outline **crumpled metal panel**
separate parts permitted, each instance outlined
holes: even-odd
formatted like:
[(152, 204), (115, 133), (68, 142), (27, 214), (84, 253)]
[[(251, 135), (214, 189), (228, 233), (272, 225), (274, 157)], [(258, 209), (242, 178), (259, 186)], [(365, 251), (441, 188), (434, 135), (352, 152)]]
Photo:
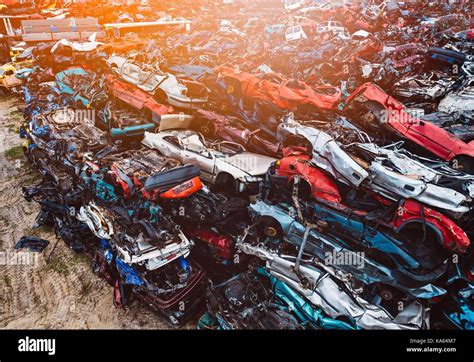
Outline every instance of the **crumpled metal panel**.
[[(319, 231), (315, 228), (311, 228), (307, 234), (305, 245), (305, 252), (313, 256), (314, 260), (325, 260), (328, 253), (332, 254), (342, 252), (349, 253), (360, 261), (359, 265), (347, 263), (338, 266), (345, 274), (349, 273), (365, 284), (381, 283), (393, 286), (412, 296), (424, 299), (431, 298), (445, 294), (445, 290), (432, 284), (445, 274), (447, 266), (446, 262), (442, 263), (436, 269), (424, 274), (415, 273), (401, 266), (392, 268), (374, 259), (370, 258), (364, 253), (360, 255), (350, 248), (340, 239)], [(303, 243), (307, 227), (291, 216), (297, 213), (294, 208), (283, 209), (283, 206), (279, 207), (268, 204), (262, 201), (257, 201), (249, 206), (249, 210), (254, 220), (261, 216), (273, 218), (281, 226), (285, 240), (299, 249)]]
[(465, 196), (456, 191), (430, 184), (394, 172), (377, 162), (373, 162), (366, 171), (348, 155), (335, 141), (330, 135), (314, 128), (301, 125), (292, 121), (282, 124), (278, 128), (278, 136), (281, 141), (288, 134), (303, 136), (313, 145), (313, 161), (316, 165), (340, 180), (358, 187), (365, 179), (367, 187), (389, 198), (397, 200), (401, 198), (412, 198), (432, 206), (448, 210), (458, 214), (468, 213), (469, 208), (463, 204), (468, 201)]
[(128, 249), (117, 246), (117, 248), (123, 259), (128, 264), (144, 264), (147, 270), (154, 270), (162, 267), (180, 257), (188, 257), (190, 253), (191, 249), (194, 244), (186, 238), (186, 236), (180, 231), (177, 233), (180, 240), (179, 244), (175, 242), (164, 246), (163, 248), (157, 248), (148, 243), (141, 238), (138, 238), (135, 242), (135, 246), (138, 252), (132, 253)]
[(112, 223), (105, 217), (97, 206), (92, 202), (87, 205), (81, 206), (80, 210), (76, 217), (80, 221), (86, 224), (93, 233), (100, 239), (105, 239), (109, 240), (114, 233), (114, 229)]
[(175, 106), (181, 107), (194, 106), (207, 102), (207, 96), (200, 98), (194, 98), (189, 94), (189, 90), (187, 86), (178, 80), (173, 74), (161, 72), (157, 67), (152, 68), (148, 71), (138, 65), (127, 60), (126, 58), (118, 56), (111, 56), (107, 62), (111, 65), (117, 65), (115, 72), (126, 81), (136, 86), (146, 92), (153, 93), (159, 88), (167, 94), (169, 103)]
[(151, 72), (144, 71), (137, 65), (126, 60), (126, 58), (118, 56), (113, 56), (108, 59), (108, 63), (117, 65), (118, 69), (116, 71), (123, 79), (132, 84), (147, 92), (153, 93), (158, 87), (163, 88), (167, 92), (171, 92), (171, 94), (180, 95), (186, 91), (186, 86), (179, 84), (175, 77), (171, 75), (168, 80), (167, 74), (161, 74), (161, 75)]
[(390, 165), (394, 167), (396, 171), (404, 175), (415, 175), (428, 182), (437, 181), (438, 173), (423, 164), (412, 159), (405, 155), (387, 148), (380, 147), (373, 143), (357, 143), (352, 146), (366, 151), (373, 155), (374, 161), (380, 163), (386, 160)]
[(441, 100), (438, 106), (438, 111), (450, 114), (456, 113), (455, 114), (464, 116), (467, 119), (474, 120), (474, 86), (469, 86), (471, 87), (466, 87), (456, 92), (449, 93), (448, 95)]
[(439, 166), (435, 169), (419, 161), (417, 156), (410, 154), (406, 150), (400, 151), (394, 148), (380, 147), (373, 143), (354, 143), (351, 147), (362, 150), (366, 153), (370, 154), (374, 161), (372, 161), (391, 168), (395, 171), (405, 176), (416, 177), (426, 182), (438, 184), (441, 179), (450, 179), (462, 182), (465, 186), (468, 195), (472, 198), (474, 197), (474, 176), (452, 169), (447, 164)]
[[(272, 275), (286, 283), (299, 292), (313, 304), (320, 308), (331, 317), (335, 318), (344, 316), (350, 318), (358, 326), (365, 329), (379, 329), (412, 330), (429, 328), (429, 309), (417, 301), (409, 303), (396, 317), (391, 316), (383, 307), (368, 302), (356, 294), (351, 295), (342, 289), (330, 274), (321, 269), (300, 265), (299, 272), (302, 277), (309, 281), (311, 287), (304, 287), (295, 272), (295, 262), (284, 259), (276, 254), (261, 246), (253, 246), (247, 243), (238, 243), (237, 247), (244, 253), (257, 256), (266, 261), (267, 267)], [(350, 286), (346, 284), (347, 289), (351, 290)]]
[(405, 176), (389, 170), (378, 162), (374, 162), (369, 166), (370, 174), (370, 188), (380, 193), (389, 198), (397, 200), (401, 197), (406, 198), (411, 198), (431, 206), (447, 210), (457, 214), (462, 214), (470, 211), (469, 207), (463, 205), (467, 200), (464, 195), (454, 190), (437, 186), (426, 182)]
[(277, 137), (282, 142), (288, 134), (305, 137), (310, 142), (313, 148), (313, 162), (319, 167), (337, 179), (351, 185), (358, 186), (370, 175), (344, 151), (341, 148), (331, 136), (324, 132), (314, 128), (301, 125), (299, 123), (290, 121), (291, 122), (283, 123), (278, 126)]

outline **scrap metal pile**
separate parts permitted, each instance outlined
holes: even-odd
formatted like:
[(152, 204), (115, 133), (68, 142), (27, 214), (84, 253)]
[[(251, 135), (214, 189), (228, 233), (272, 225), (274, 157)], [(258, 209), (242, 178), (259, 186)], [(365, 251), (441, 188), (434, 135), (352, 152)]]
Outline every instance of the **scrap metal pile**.
[(21, 73), (25, 123), (21, 130), (26, 158), (43, 175), (40, 183), (23, 188), (25, 199), (41, 204), (36, 226), (50, 225), (72, 250), (90, 255), (93, 271), (112, 285), (114, 306), (125, 309), (134, 300), (142, 300), (173, 326), (199, 319), (198, 328), (223, 329), (391, 329), (474, 328), (474, 203), (474, 38), (468, 10), (455, 7), (400, 7), (393, 2), (380, 5), (305, 5), (301, 2), (294, 10), (217, 11), (206, 7), (194, 18), (192, 31), (150, 35), (144, 42), (64, 42), (35, 45), (25, 56), (34, 66)]

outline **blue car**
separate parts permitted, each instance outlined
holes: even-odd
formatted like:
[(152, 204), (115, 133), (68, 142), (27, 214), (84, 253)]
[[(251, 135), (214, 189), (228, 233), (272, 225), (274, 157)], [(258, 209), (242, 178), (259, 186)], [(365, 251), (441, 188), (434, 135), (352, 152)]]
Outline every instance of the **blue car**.
[(74, 101), (77, 101), (82, 103), (84, 107), (90, 106), (90, 101), (87, 99), (76, 93), (71, 84), (68, 84), (67, 79), (75, 76), (80, 77), (84, 77), (84, 80), (90, 74), (81, 68), (72, 68), (56, 74), (56, 82), (59, 89), (63, 94), (71, 95)]
[(212, 285), (208, 288), (208, 312), (203, 315), (198, 323), (198, 329), (221, 329), (225, 330), (242, 329), (329, 329), (352, 330), (358, 328), (346, 322), (329, 317), (320, 309), (309, 302), (285, 283), (272, 276), (265, 268), (258, 267), (254, 272), (247, 272), (239, 274), (220, 284)]
[[(253, 220), (258, 221), (258, 226), (263, 236), (269, 239), (287, 242), (299, 250), (303, 247), (303, 252), (316, 258), (320, 261), (333, 263), (335, 267), (349, 273), (366, 285), (390, 286), (412, 297), (424, 299), (429, 299), (440, 296), (446, 293), (444, 289), (433, 284), (447, 274), (448, 266), (447, 260), (429, 271), (419, 272), (420, 261), (405, 251), (398, 241), (374, 230), (364, 230), (362, 224), (345, 216), (316, 205), (314, 210), (318, 218), (309, 228), (298, 220), (298, 211), (292, 206), (286, 203), (271, 205), (260, 200), (248, 207)], [(348, 255), (352, 263), (339, 263), (335, 260), (334, 255)], [(380, 288), (387, 291), (387, 299), (392, 288)], [(339, 234), (338, 229), (344, 230), (344, 238)]]

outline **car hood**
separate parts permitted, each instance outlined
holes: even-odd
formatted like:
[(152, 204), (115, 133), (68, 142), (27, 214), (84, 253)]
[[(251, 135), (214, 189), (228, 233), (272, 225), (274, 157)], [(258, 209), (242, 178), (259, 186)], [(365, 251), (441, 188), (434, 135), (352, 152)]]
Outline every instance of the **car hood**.
[(221, 157), (219, 159), (247, 173), (251, 176), (258, 176), (266, 174), (269, 167), (272, 162), (276, 161), (276, 159), (269, 157), (257, 154), (247, 152), (243, 152), (236, 155), (228, 156), (230, 155), (224, 155)]

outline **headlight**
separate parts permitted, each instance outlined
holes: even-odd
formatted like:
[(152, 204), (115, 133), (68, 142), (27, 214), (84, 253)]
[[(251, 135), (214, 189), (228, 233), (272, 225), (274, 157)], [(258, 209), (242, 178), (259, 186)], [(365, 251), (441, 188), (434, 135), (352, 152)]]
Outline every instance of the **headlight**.
[(244, 182), (247, 183), (256, 183), (264, 180), (263, 179), (262, 177), (247, 176), (244, 176), (243, 179)]
[[(265, 180), (261, 177), (249, 176), (245, 176), (243, 177), (238, 179), (238, 191), (240, 192), (244, 192), (249, 186), (250, 188), (250, 184), (257, 184), (262, 181)], [(255, 185), (252, 185), (251, 189), (252, 187)]]

